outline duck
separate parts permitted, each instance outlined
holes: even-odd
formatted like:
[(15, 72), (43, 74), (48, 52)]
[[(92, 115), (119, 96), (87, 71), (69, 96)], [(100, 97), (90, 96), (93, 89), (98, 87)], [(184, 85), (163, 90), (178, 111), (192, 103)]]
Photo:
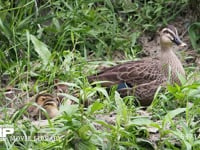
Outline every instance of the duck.
[(93, 83), (97, 81), (104, 81), (99, 83), (102, 87), (106, 87), (106, 89), (110, 89), (111, 87), (115, 86), (121, 97), (125, 97), (131, 95), (135, 97), (141, 106), (147, 106), (151, 105), (155, 94), (159, 86), (166, 86), (166, 84), (176, 84), (180, 85), (181, 83), (179, 79), (180, 75), (185, 77), (185, 72), (183, 66), (181, 62), (175, 53), (173, 47), (174, 44), (181, 47), (186, 47), (187, 44), (182, 41), (179, 36), (176, 28), (172, 25), (168, 25), (159, 32), (160, 44), (160, 52), (158, 57), (154, 58), (145, 58), (135, 61), (130, 61), (110, 67), (106, 68), (95, 74), (91, 75), (87, 77), (89, 83)]
[(42, 112), (40, 107), (37, 107), (40, 106), (44, 109), (45, 109), (49, 117), (49, 118), (53, 118), (57, 116), (59, 112), (59, 110), (60, 102), (58, 98), (51, 94), (47, 93), (40, 93), (42, 94), (38, 94), (35, 98), (34, 101), (37, 105), (39, 106), (34, 105), (31, 105), (27, 110), (28, 114), (31, 118), (35, 120), (39, 119), (39, 115), (41, 119), (46, 119), (46, 117), (44, 113)]

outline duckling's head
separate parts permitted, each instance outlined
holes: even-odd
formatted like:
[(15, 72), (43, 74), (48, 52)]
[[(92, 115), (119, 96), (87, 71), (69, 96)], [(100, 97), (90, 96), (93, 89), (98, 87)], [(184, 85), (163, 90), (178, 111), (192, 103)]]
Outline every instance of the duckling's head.
[(176, 28), (174, 26), (170, 25), (167, 26), (167, 27), (161, 30), (160, 35), (160, 41), (161, 45), (163, 48), (167, 48), (171, 47), (173, 43), (174, 43), (179, 46), (184, 47), (187, 45), (182, 41), (181, 41)]
[(59, 102), (53, 95), (49, 94), (40, 94), (36, 96), (35, 101), (37, 103), (38, 106), (34, 106), (36, 105), (33, 105), (28, 108), (28, 112), (32, 118), (36, 120), (38, 119), (40, 114), (41, 114), (41, 118), (44, 119), (45, 119), (45, 115), (42, 113), (40, 108), (38, 107), (39, 106), (43, 107), (46, 111), (50, 118), (51, 118), (55, 117), (58, 113), (59, 109), (58, 110), (59, 104)]

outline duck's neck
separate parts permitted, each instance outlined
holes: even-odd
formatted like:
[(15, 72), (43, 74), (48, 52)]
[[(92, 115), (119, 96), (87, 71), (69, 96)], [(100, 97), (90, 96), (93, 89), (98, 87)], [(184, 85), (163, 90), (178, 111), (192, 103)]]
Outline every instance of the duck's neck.
[(176, 55), (171, 48), (172, 47), (162, 47), (161, 49), (160, 58), (161, 64), (166, 77), (168, 77), (171, 82), (173, 83), (175, 82), (179, 84), (180, 82), (178, 76), (178, 74), (182, 74), (180, 75), (185, 76), (185, 72), (182, 65), (180, 61)]

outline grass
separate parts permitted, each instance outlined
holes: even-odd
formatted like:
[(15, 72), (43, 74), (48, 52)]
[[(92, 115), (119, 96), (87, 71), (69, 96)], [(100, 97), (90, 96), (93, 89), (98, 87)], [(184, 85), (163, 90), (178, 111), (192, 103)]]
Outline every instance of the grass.
[[(196, 73), (187, 68), (189, 74), (187, 79), (182, 79), (183, 86), (174, 85), (176, 86), (169, 85), (165, 91), (156, 93), (153, 104), (144, 113), (143, 108), (134, 106), (134, 97), (127, 97), (122, 99), (114, 89), (109, 93), (102, 87), (93, 87), (86, 81), (86, 76), (96, 72), (98, 66), (108, 66), (114, 64), (112, 56), (114, 52), (119, 51), (128, 59), (133, 58), (137, 58), (141, 52), (141, 47), (138, 43), (138, 37), (145, 32), (154, 32), (160, 27), (175, 19), (186, 8), (187, 2), (186, 0), (175, 2), (171, 0), (153, 1), (141, 1), (137, 0), (133, 2), (121, 0), (117, 1), (105, 0), (94, 0), (88, 1), (82, 0), (38, 1), (34, 0), (30, 1), (23, 0), (19, 1), (10, 0), (0, 1), (0, 62), (1, 88), (0, 99), (4, 99), (3, 91), (6, 91), (7, 85), (12, 88), (20, 89), (22, 94), (15, 94), (16, 98), (12, 98), (6, 101), (2, 100), (0, 110), (5, 116), (4, 120), (0, 118), (0, 125), (10, 125), (14, 126), (15, 132), (13, 136), (11, 135), (4, 141), (0, 141), (0, 149), (84, 149), (169, 149), (178, 149), (197, 150), (200, 144), (199, 133), (199, 90), (200, 92), (199, 72)], [(60, 114), (57, 118), (47, 120), (47, 125), (43, 126), (35, 125), (30, 120), (22, 119), (27, 106), (10, 115), (8, 106), (12, 103), (19, 103), (42, 91), (50, 93), (55, 92), (55, 80), (58, 80), (67, 86), (68, 93), (64, 95), (66, 102), (60, 108)], [(197, 29), (198, 23), (192, 25), (189, 31), (193, 45), (198, 46), (195, 42), (198, 38), (194, 31)], [(108, 121), (102, 120), (100, 116), (107, 115)], [(76, 103), (72, 105), (68, 105), (69, 98)], [(89, 107), (84, 107), (83, 104), (89, 102)], [(113, 117), (115, 124), (111, 121)]]

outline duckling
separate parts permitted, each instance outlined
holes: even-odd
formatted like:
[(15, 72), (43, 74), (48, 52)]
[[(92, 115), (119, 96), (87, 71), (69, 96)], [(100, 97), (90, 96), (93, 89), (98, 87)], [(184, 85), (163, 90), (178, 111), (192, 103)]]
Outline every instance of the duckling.
[[(60, 103), (58, 99), (53, 96), (53, 95), (45, 93), (46, 94), (38, 94), (35, 99), (35, 103), (45, 109), (50, 118), (53, 118), (58, 115)], [(45, 119), (45, 115), (42, 113), (41, 112), (40, 108), (36, 106), (33, 105), (29, 107), (27, 111), (28, 111), (29, 115), (35, 120), (37, 120), (38, 119), (40, 114), (41, 114), (41, 118), (44, 119)]]
[(88, 76), (88, 81), (91, 83), (95, 81), (106, 81), (100, 84), (104, 87), (110, 88), (115, 85), (122, 98), (128, 95), (134, 95), (138, 100), (141, 106), (149, 106), (152, 102), (156, 91), (159, 86), (167, 85), (166, 84), (168, 80), (172, 84), (176, 83), (180, 84), (179, 77), (178, 79), (179, 74), (185, 77), (185, 72), (183, 67), (180, 61), (174, 52), (172, 47), (174, 42), (177, 46), (185, 47), (186, 45), (184, 42), (180, 40), (177, 30), (174, 26), (170, 25), (162, 29), (160, 33), (160, 44), (161, 48), (159, 58), (147, 58), (136, 61), (132, 61), (121, 64), (111, 67), (105, 69), (94, 75)]

